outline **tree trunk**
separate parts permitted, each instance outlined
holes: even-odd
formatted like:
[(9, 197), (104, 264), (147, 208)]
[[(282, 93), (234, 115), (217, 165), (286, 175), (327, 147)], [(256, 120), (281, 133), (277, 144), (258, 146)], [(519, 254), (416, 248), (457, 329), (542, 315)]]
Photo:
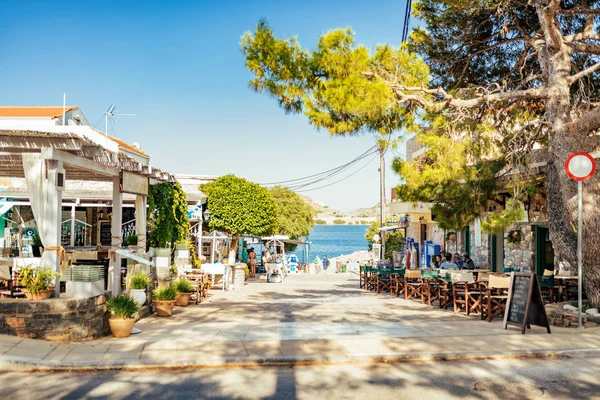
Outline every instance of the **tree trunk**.
[[(558, 49), (547, 33), (544, 47), (538, 49), (540, 65), (548, 77), (549, 96), (546, 102), (546, 120), (552, 128), (549, 134), (546, 188), (548, 199), (549, 230), (556, 255), (560, 262), (567, 262), (571, 270), (577, 270), (577, 183), (568, 177), (563, 166), (568, 156), (575, 151), (591, 152), (595, 150), (587, 139), (587, 135), (572, 131), (567, 126), (572, 121), (570, 85), (568, 79), (571, 72), (571, 53), (565, 45)], [(592, 305), (596, 307), (600, 305), (600, 259), (597, 254), (600, 247), (600, 219), (597, 211), (600, 206), (600, 192), (599, 179), (595, 177), (584, 183), (583, 238), (583, 276), (586, 294)]]

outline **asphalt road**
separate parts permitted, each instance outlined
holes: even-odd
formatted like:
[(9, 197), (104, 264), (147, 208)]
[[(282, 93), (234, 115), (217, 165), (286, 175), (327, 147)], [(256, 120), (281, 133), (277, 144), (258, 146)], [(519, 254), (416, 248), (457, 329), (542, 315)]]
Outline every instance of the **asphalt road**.
[(156, 371), (134, 372), (117, 371), (95, 372), (26, 373), (10, 372), (0, 374), (0, 398), (11, 399), (194, 399), (377, 399), (533, 399), (600, 399), (600, 359), (581, 358), (557, 360), (503, 360), (468, 362), (450, 362), (403, 364), (381, 364), (306, 366), (279, 368), (253, 368), (207, 369), (187, 371)]

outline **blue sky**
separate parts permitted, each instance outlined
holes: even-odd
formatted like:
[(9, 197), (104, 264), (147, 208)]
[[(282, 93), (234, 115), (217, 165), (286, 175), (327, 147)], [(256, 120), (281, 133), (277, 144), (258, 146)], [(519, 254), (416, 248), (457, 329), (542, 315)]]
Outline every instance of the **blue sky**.
[[(139, 142), (152, 158), (152, 165), (176, 173), (219, 175), (233, 173), (259, 183), (297, 178), (330, 169), (349, 161), (374, 144), (374, 138), (368, 134), (355, 137), (330, 137), (328, 132), (315, 130), (302, 115), (285, 115), (271, 98), (248, 90), (249, 73), (239, 48), (240, 37), (246, 30), (252, 30), (259, 19), (266, 18), (279, 36), (296, 35), (303, 46), (312, 48), (320, 35), (330, 29), (350, 26), (356, 31), (357, 42), (371, 47), (378, 43), (400, 44), (405, 1), (306, 0), (302, 1), (208, 1), (41, 1), (1, 0), (0, 8), (0, 105), (62, 105), (62, 93), (67, 92), (67, 103), (79, 105), (92, 125), (104, 131), (103, 112), (113, 103), (117, 112), (137, 113), (138, 117), (119, 117), (111, 133), (129, 142)], [(378, 161), (374, 161), (345, 181), (331, 187), (306, 193), (316, 200), (345, 211), (378, 203)], [(388, 191), (399, 179), (387, 168)]]

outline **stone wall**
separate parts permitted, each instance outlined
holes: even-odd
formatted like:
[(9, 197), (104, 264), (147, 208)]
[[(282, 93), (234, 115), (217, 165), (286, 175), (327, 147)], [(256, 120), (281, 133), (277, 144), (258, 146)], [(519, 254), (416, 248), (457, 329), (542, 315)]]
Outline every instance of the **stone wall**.
[(79, 299), (64, 298), (33, 301), (22, 299), (0, 299), (0, 334), (7, 334), (21, 337), (41, 339), (56, 341), (75, 341), (95, 339), (109, 334), (108, 315), (105, 305), (105, 295)]
[(505, 266), (513, 269), (518, 268), (525, 272), (535, 271), (535, 231), (534, 226), (526, 224), (519, 224), (506, 230), (508, 232), (512, 229), (519, 229), (521, 232), (521, 241), (514, 244), (510, 244), (505, 240), (504, 245), (505, 243)]

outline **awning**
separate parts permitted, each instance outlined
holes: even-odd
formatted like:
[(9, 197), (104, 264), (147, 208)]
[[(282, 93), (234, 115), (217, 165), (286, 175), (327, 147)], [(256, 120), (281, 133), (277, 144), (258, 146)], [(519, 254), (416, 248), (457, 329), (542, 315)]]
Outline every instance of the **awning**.
[(400, 226), (392, 226), (390, 227), (384, 227), (377, 229), (380, 231), (388, 232), (389, 231), (394, 231), (400, 229), (404, 229), (404, 227)]

